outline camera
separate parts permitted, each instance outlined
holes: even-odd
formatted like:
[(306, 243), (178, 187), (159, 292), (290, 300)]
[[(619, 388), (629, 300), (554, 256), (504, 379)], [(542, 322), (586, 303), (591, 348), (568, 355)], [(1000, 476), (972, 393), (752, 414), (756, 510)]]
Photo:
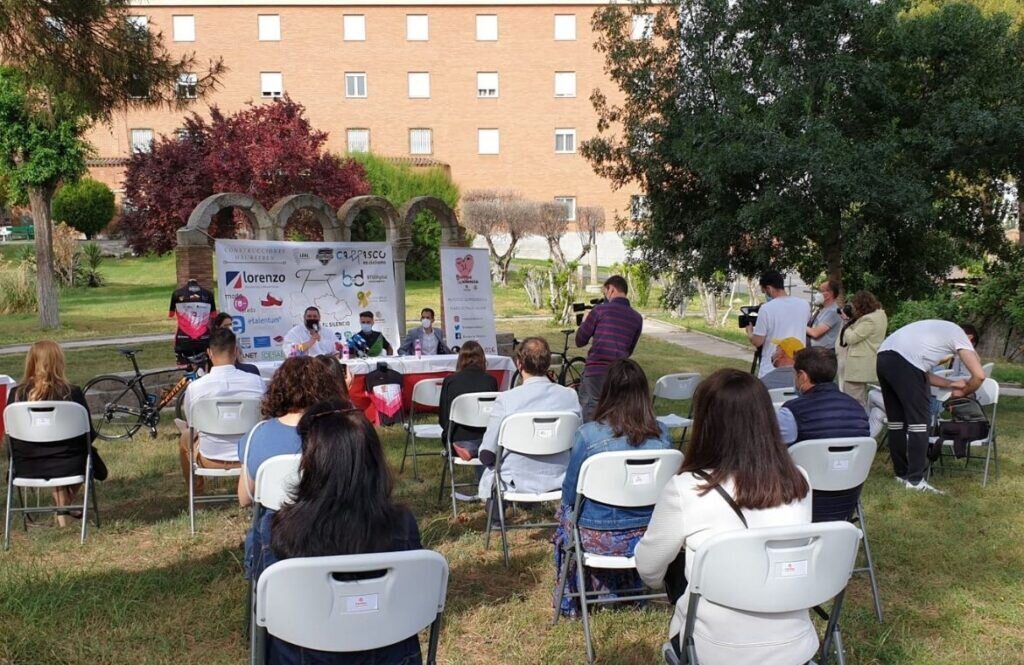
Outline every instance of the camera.
[(577, 326), (581, 325), (586, 311), (593, 309), (594, 306), (607, 302), (607, 298), (599, 298), (597, 299), (590, 299), (589, 304), (585, 303), (573, 303), (572, 310), (576, 316), (576, 324)]
[(846, 318), (850, 319), (854, 318), (854, 312), (852, 304), (847, 304), (836, 308), (838, 313), (845, 316)]
[(751, 326), (756, 324), (756, 322), (760, 305), (755, 305), (753, 306), (744, 306), (740, 307), (740, 314), (738, 318), (739, 328), (745, 328), (749, 325)]

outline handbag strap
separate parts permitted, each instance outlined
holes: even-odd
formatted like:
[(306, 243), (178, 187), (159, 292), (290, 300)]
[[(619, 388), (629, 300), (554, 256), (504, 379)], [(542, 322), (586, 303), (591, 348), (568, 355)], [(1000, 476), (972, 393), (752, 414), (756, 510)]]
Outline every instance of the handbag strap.
[[(726, 490), (720, 484), (716, 483), (711, 486), (726, 502), (742, 522), (745, 528), (749, 528), (747, 521), (738, 505)], [(708, 483), (711, 484), (711, 479), (704, 471), (695, 471), (694, 475)]]

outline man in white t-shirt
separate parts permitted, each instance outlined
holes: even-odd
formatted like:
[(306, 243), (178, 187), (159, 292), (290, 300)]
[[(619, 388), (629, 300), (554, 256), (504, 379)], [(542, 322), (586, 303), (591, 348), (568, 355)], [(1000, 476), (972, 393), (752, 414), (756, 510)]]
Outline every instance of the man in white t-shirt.
[(767, 300), (759, 309), (756, 324), (746, 328), (748, 338), (755, 348), (761, 348), (761, 360), (758, 377), (763, 377), (775, 369), (772, 360), (775, 350), (774, 339), (794, 338), (806, 346), (806, 325), (810, 317), (810, 306), (806, 301), (790, 295), (785, 291), (784, 276), (777, 271), (769, 270), (762, 275), (759, 282)]
[(321, 326), (321, 317), (319, 309), (311, 306), (305, 310), (303, 323), (296, 325), (288, 331), (284, 338), (283, 345), (284, 357), (301, 356), (336, 355), (341, 349), (341, 337), (332, 329)]
[[(902, 327), (885, 339), (879, 348), (876, 367), (888, 419), (889, 445), (896, 478), (909, 489), (941, 493), (924, 479), (927, 468), (927, 452), (930, 420), (930, 385), (950, 390), (952, 397), (960, 397), (974, 393), (986, 379), (979, 358), (964, 330), (957, 324), (941, 320), (923, 320)], [(943, 378), (931, 373), (932, 367), (951, 355), (959, 357), (970, 376), (968, 380)]]

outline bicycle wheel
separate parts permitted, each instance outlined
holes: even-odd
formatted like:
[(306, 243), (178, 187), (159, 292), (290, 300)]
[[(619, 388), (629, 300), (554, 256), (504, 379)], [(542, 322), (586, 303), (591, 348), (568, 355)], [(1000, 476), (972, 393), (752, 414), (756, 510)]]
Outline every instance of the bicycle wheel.
[(103, 375), (94, 378), (85, 385), (83, 392), (91, 415), (93, 426), (98, 437), (107, 440), (118, 440), (132, 437), (142, 425), (142, 416), (144, 399), (137, 386), (118, 376), (110, 375)]
[(582, 357), (576, 357), (571, 359), (563, 369), (560, 376), (562, 385), (566, 386), (578, 391), (580, 385), (582, 381), (586, 360)]

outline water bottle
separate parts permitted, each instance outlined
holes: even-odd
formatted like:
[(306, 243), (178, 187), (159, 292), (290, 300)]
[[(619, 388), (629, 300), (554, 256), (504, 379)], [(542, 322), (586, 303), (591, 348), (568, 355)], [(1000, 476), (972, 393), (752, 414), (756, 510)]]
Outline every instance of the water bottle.
[(349, 347), (347, 342), (343, 342), (341, 350), (341, 357), (343, 361), (348, 361), (350, 358), (350, 352)]
[(422, 357), (422, 345), (421, 340), (417, 339), (414, 344), (415, 356), (418, 359)]

